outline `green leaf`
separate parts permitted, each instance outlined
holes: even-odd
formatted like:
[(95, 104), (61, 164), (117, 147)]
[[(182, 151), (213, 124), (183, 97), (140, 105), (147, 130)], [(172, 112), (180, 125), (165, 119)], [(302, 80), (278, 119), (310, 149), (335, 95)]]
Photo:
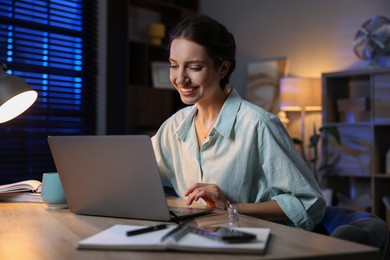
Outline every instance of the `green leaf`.
[(318, 170), (320, 172), (327, 172), (332, 170), (334, 166), (333, 164), (324, 164), (320, 166)]
[(320, 139), (320, 135), (311, 135), (309, 141), (310, 139), (310, 143), (309, 147), (313, 147), (317, 146), (318, 143)]
[(293, 143), (298, 145), (302, 145), (303, 143), (303, 141), (297, 138), (292, 138)]
[(338, 127), (332, 126), (323, 126), (325, 127), (321, 127), (320, 130), (321, 132), (325, 132), (325, 133), (330, 135), (335, 138), (335, 139), (340, 146), (341, 144), (341, 139), (340, 134), (337, 128)]

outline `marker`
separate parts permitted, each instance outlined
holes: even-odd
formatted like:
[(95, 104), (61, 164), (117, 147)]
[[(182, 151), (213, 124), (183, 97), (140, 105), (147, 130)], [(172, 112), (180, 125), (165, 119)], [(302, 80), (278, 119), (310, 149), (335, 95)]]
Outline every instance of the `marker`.
[(153, 226), (140, 229), (129, 231), (127, 231), (127, 236), (132, 236), (147, 233), (160, 230), (167, 228), (167, 225), (165, 224), (161, 224), (159, 225)]

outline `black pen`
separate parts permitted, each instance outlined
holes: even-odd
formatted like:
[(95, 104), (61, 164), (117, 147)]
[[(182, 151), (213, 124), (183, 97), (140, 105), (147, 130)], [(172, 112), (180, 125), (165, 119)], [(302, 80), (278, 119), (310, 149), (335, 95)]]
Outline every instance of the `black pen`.
[(146, 233), (161, 230), (167, 228), (167, 225), (165, 224), (161, 224), (159, 225), (153, 226), (140, 229), (129, 231), (127, 231), (127, 236), (132, 236)]
[(188, 226), (184, 224), (179, 224), (178, 226), (166, 234), (161, 238), (161, 242), (163, 242), (169, 238), (169, 239), (173, 239), (175, 242), (179, 240), (188, 233), (189, 233), (190, 229), (189, 226)]

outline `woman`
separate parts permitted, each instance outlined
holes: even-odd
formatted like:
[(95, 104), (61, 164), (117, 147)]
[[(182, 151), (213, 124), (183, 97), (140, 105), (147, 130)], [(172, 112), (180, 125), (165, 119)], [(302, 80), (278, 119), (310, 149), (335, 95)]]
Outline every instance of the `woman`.
[(308, 230), (313, 229), (314, 225), (319, 222), (323, 214), (325, 204), (319, 188), (311, 172), (296, 150), (289, 136), (276, 116), (242, 99), (236, 91), (226, 88), (229, 78), (235, 67), (235, 39), (222, 24), (206, 16), (192, 16), (181, 22), (171, 33), (169, 48), (170, 52), (170, 80), (180, 95), (182, 101), (189, 106), (177, 112), (164, 123), (152, 139), (155, 153), (164, 184), (173, 187), (179, 196), (187, 198), (187, 205), (202, 198), (209, 207), (226, 209), (230, 202), (234, 204), (238, 212), (273, 221), (282, 222)]

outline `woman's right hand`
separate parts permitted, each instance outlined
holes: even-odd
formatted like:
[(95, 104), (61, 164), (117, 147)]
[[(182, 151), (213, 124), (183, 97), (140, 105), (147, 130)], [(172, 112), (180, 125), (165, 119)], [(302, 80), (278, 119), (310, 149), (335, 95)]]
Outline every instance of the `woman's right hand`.
[(214, 208), (223, 209), (227, 209), (227, 200), (223, 192), (218, 186), (214, 184), (201, 183), (197, 183), (192, 186), (186, 191), (185, 195), (187, 199), (186, 205), (191, 205), (195, 200), (195, 202), (199, 200), (199, 199), (203, 199), (207, 204), (207, 207)]

